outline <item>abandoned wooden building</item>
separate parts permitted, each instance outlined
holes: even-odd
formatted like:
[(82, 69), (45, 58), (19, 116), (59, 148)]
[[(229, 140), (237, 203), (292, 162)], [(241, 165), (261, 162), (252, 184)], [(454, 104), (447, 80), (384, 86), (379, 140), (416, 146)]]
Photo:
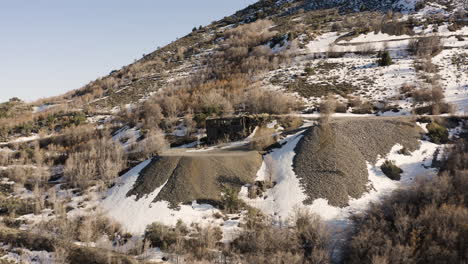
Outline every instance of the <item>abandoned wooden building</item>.
[(221, 141), (233, 141), (240, 140), (250, 135), (254, 130), (257, 125), (258, 121), (257, 119), (249, 116), (240, 116), (238, 117), (219, 118), (211, 119), (207, 119), (206, 122), (207, 140), (209, 144), (217, 143)]

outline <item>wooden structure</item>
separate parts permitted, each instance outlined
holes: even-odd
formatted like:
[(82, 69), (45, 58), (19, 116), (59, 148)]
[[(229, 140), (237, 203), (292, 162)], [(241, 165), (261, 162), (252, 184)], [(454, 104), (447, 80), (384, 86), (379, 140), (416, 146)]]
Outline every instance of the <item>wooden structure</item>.
[(207, 119), (206, 122), (207, 139), (208, 143), (213, 144), (222, 141), (234, 141), (241, 140), (245, 138), (251, 134), (254, 130), (257, 124), (257, 122), (255, 118), (248, 116), (240, 116), (236, 117), (221, 118), (211, 119)]

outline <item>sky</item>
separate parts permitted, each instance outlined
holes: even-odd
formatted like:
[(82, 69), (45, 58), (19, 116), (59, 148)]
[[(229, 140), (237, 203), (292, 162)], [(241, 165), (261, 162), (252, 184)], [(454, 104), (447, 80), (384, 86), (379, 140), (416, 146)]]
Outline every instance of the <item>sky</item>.
[(16, 97), (29, 101), (61, 94), (80, 87), (93, 80), (132, 62), (153, 51), (157, 48), (189, 33), (194, 26), (205, 25), (229, 15), (257, 1), (255, 0), (133, 0), (84, 0), (74, 1), (52, 0), (0, 0), (0, 102)]

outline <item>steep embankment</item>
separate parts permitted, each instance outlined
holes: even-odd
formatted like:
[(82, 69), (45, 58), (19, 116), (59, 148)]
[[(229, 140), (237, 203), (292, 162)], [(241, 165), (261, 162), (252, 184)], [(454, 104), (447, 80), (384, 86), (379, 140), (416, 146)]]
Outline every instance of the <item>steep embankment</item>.
[(325, 130), (315, 127), (306, 132), (303, 139), (299, 143), (296, 149), (297, 154), (294, 159), (294, 169), (308, 198), (304, 201), (307, 205), (319, 198), (327, 199), (330, 205), (343, 207), (348, 204), (349, 198), (360, 198), (368, 189), (368, 173), (366, 161), (374, 164), (379, 156), (385, 156), (391, 150), (394, 145), (399, 144), (412, 151), (419, 147), (420, 132), (419, 127), (413, 123), (387, 119), (368, 119), (364, 120), (343, 120), (332, 123), (329, 129)]
[(116, 184), (109, 190), (100, 207), (110, 216), (120, 222), (127, 231), (136, 234), (142, 234), (147, 226), (154, 222), (161, 222), (168, 225), (174, 225), (180, 219), (187, 223), (201, 223), (223, 225), (223, 232), (228, 233), (231, 227), (236, 229), (237, 225), (224, 224), (223, 219), (213, 219), (213, 214), (218, 211), (215, 207), (206, 203), (216, 203), (220, 201), (223, 185), (238, 187), (253, 181), (262, 161), (261, 157), (257, 152), (239, 151), (227, 151), (221, 153), (217, 151), (205, 151), (207, 152), (182, 153), (176, 156), (167, 156), (152, 160), (145, 161), (122, 176)]
[(158, 158), (151, 162), (141, 173), (133, 188), (127, 195), (136, 195), (137, 199), (153, 192), (158, 188), (162, 188), (154, 200), (154, 202), (163, 201), (168, 201), (172, 207), (177, 207), (179, 204), (190, 203), (194, 200), (217, 204), (221, 198), (222, 187), (240, 187), (245, 184), (252, 183), (261, 164), (261, 156), (256, 152), (243, 152), (239, 153), (235, 152), (231, 153), (228, 152), (221, 155), (214, 153), (211, 155), (197, 155), (167, 156)]

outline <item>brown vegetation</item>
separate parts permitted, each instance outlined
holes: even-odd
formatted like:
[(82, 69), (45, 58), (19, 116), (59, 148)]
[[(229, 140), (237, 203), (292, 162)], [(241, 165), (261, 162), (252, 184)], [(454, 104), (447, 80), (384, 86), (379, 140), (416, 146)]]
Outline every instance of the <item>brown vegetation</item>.
[(102, 138), (95, 140), (91, 140), (69, 155), (64, 168), (64, 176), (66, 180), (76, 187), (85, 188), (96, 182), (101, 182), (105, 184), (109, 184), (117, 177), (119, 172), (124, 168), (125, 162), (122, 148), (118, 142), (115, 142), (111, 139)]
[(238, 238), (234, 240), (227, 252), (228, 255), (235, 257), (242, 262), (253, 263), (330, 263), (330, 244), (329, 234), (325, 226), (317, 216), (311, 214), (306, 211), (298, 211), (293, 219), (294, 226), (293, 228), (277, 226), (272, 226), (265, 217), (255, 210), (250, 210), (243, 229)]
[(409, 50), (414, 54), (421, 57), (427, 56), (431, 56), (431, 57), (436, 55), (442, 51), (442, 47), (441, 38), (436, 35), (432, 35), (434, 36), (429, 36), (415, 39), (410, 42), (409, 46)]
[(347, 246), (346, 257), (346, 263), (401, 263), (463, 263), (467, 261), (466, 248), (466, 239), (468, 232), (466, 221), (468, 215), (467, 202), (467, 156), (468, 150), (466, 141), (460, 140), (453, 148), (445, 162), (441, 174), (433, 179), (420, 180), (412, 187), (396, 192), (384, 200), (382, 204), (374, 205), (364, 214), (353, 216), (354, 228)]

